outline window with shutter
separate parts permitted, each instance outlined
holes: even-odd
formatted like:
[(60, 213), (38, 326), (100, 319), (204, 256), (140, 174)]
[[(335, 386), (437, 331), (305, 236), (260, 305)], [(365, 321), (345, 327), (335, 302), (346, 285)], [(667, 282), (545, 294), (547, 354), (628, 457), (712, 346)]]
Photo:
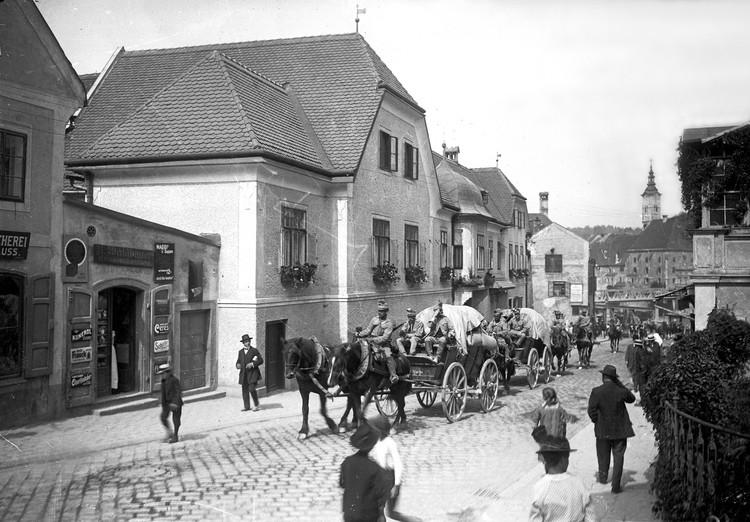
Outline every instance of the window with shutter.
[(28, 335), (25, 357), (25, 378), (34, 377), (52, 374), (54, 302), (54, 274), (32, 277), (29, 286), (29, 307), (30, 315)]
[(380, 168), (386, 170), (394, 172), (398, 171), (398, 139), (388, 134), (387, 132), (381, 131), (380, 134)]
[(417, 179), (419, 170), (418, 153), (418, 149), (411, 145), (405, 142), (404, 173), (405, 178)]
[(379, 266), (385, 263), (391, 263), (390, 246), (390, 224), (387, 220), (373, 218), (373, 266)]
[(419, 265), (419, 231), (417, 226), (410, 225), (406, 224), (404, 232), (405, 242), (405, 252), (404, 267), (411, 267)]
[(24, 355), (24, 333), (23, 329), (24, 319), (24, 290), (25, 279), (17, 275), (0, 273), (0, 379), (20, 377), (22, 372), (22, 366)]
[(545, 272), (562, 273), (563, 269), (562, 262), (562, 254), (546, 254), (545, 257)]

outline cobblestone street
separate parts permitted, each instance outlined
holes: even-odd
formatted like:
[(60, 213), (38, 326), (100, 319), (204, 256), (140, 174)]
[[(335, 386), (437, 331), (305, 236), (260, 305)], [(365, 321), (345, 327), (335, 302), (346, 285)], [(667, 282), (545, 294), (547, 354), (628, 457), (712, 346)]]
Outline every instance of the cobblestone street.
[[(296, 392), (266, 397), (259, 413), (240, 413), (241, 401), (230, 389), (227, 398), (185, 405), (180, 443), (165, 444), (156, 409), (117, 414), (111, 417), (85, 417), (3, 432), (0, 471), (0, 519), (5, 520), (227, 520), (341, 520), (341, 494), (337, 475), (342, 459), (353, 452), (347, 436), (330, 434), (317, 410), (317, 401), (311, 403), (310, 438), (299, 442), (296, 435), (301, 423), (300, 400)], [(406, 464), (400, 510), (428, 521), (472, 520), (471, 514), (496, 498), (537, 464), (529, 414), (541, 402), (541, 385), (532, 391), (526, 386), (524, 370), (519, 371), (508, 394), (502, 392), (492, 413), (482, 414), (477, 400), (469, 399), (464, 417), (452, 425), (444, 419), (439, 399), (430, 409), (422, 409), (413, 395), (406, 398), (409, 429), (394, 435)], [(613, 355), (604, 344), (594, 349), (592, 370), (571, 370), (549, 382), (557, 389), (562, 405), (580, 420), (567, 426), (569, 438), (590, 425), (585, 410), (591, 388), (601, 383), (598, 368), (615, 363), (620, 374), (625, 376), (624, 349)], [(345, 402), (338, 398), (329, 411), (338, 422)]]

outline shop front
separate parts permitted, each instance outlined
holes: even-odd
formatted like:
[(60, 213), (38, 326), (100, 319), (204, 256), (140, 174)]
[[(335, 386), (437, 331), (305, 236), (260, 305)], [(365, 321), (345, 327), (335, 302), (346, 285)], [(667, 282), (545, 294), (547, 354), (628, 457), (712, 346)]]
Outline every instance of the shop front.
[(219, 247), (215, 237), (198, 236), (79, 201), (65, 199), (64, 220), (62, 281), (66, 302), (65, 357), (63, 362), (65, 401), (67, 409), (115, 401), (126, 401), (150, 396), (159, 391), (160, 379), (155, 375), (158, 364), (171, 363), (185, 390), (215, 388), (217, 371), (215, 325)]

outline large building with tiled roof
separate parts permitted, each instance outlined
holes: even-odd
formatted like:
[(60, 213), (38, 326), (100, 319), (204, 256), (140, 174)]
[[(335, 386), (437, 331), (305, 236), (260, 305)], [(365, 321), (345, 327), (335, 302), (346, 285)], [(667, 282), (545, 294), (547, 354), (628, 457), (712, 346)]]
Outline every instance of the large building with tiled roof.
[[(692, 229), (692, 248), (695, 256), (690, 281), (693, 285), (695, 301), (695, 329), (706, 328), (708, 316), (715, 307), (729, 307), (739, 319), (750, 320), (750, 214), (748, 210), (748, 194), (741, 180), (750, 178), (750, 173), (740, 168), (727, 168), (739, 164), (747, 165), (747, 155), (738, 151), (737, 142), (746, 142), (750, 127), (750, 122), (739, 125), (684, 129), (680, 143), (680, 154), (715, 162), (716, 168), (713, 175), (714, 187), (719, 187), (710, 200), (704, 199), (700, 209), (700, 227)], [(735, 157), (738, 152), (741, 156)]]
[(590, 240), (590, 256), (595, 260), (596, 266), (597, 289), (626, 287), (628, 283), (626, 265), (628, 250), (636, 239), (637, 235), (608, 233)]
[[(220, 384), (236, 383), (235, 360), (241, 334), (250, 333), (265, 359), (263, 374), (266, 392), (288, 386), (284, 380), (280, 338), (312, 335), (328, 345), (348, 339), (350, 329), (370, 321), (379, 299), (386, 299), (396, 320), (403, 319), (405, 307), (422, 308), (451, 297), (451, 285), (440, 281), (441, 231), (449, 228), (456, 209), (442, 202), (423, 110), (360, 34), (335, 35), (139, 51), (118, 50), (92, 86), (88, 107), (79, 114), (66, 143), (66, 167), (86, 177), (89, 200), (101, 206), (199, 234), (215, 234), (221, 237), (220, 284), (216, 318), (212, 317), (210, 333), (219, 347), (218, 375)], [(389, 264), (396, 266), (399, 278), (385, 285), (374, 283), (373, 268)], [(423, 267), (429, 280), (416, 283), (405, 281), (405, 268)], [(296, 280), (292, 268), (315, 265), (314, 276)]]
[(684, 286), (689, 283), (688, 275), (692, 265), (692, 258), (693, 252), (688, 220), (686, 215), (682, 214), (677, 216), (651, 221), (632, 243), (627, 251), (626, 271), (628, 280), (631, 286), (646, 288), (650, 287), (663, 288), (670, 290)]

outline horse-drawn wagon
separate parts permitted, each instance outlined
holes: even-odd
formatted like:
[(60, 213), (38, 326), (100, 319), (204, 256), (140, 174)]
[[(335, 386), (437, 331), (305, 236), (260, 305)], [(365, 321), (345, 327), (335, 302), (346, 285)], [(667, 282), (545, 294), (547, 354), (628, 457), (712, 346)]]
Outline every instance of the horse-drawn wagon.
[[(491, 412), (497, 398), (500, 382), (499, 360), (504, 358), (504, 354), (499, 353), (496, 341), (482, 329), (483, 316), (472, 307), (442, 304), (442, 312), (454, 326), (456, 339), (450, 339), (443, 356), (439, 362), (435, 362), (426, 354), (413, 355), (408, 356), (411, 369), (412, 390), (415, 394), (420, 405), (426, 408), (432, 406), (440, 394), (444, 414), (449, 422), (455, 422), (463, 415), (468, 397), (478, 398), (483, 412)], [(381, 393), (375, 396), (377, 409), (383, 414), (391, 416), (395, 414), (395, 406), (386, 393)], [(416, 317), (426, 325), (435, 319), (435, 310), (431, 307), (419, 313)]]
[(519, 308), (521, 317), (525, 319), (529, 326), (529, 333), (521, 346), (513, 346), (512, 362), (515, 366), (525, 369), (529, 387), (533, 390), (542, 379), (544, 383), (548, 383), (551, 375), (552, 353), (550, 346), (550, 330), (546, 319), (534, 309), (526, 308)]

